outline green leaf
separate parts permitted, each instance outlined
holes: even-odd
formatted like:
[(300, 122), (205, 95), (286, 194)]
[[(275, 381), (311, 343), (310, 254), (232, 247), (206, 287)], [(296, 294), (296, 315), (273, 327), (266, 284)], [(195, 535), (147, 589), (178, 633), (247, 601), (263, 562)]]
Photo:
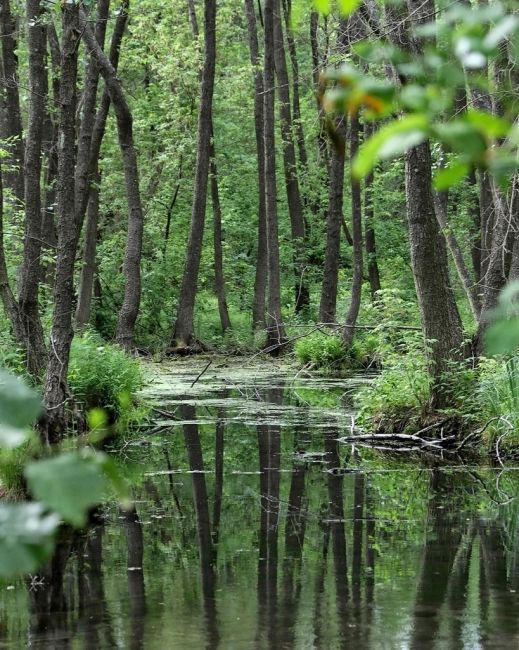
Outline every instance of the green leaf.
[(40, 411), (40, 401), (35, 392), (31, 389), (20, 379), (0, 369), (0, 445), (9, 448), (15, 448), (24, 442), (27, 438), (27, 429), (36, 419)]
[(356, 178), (363, 178), (370, 172), (378, 160), (384, 160), (400, 154), (421, 143), (427, 138), (428, 122), (427, 117), (422, 114), (413, 114), (383, 126), (379, 131), (362, 145), (352, 165), (352, 172)]
[(89, 509), (101, 502), (109, 486), (109, 481), (104, 471), (103, 464), (105, 458), (102, 454), (82, 455), (73, 452), (63, 454), (54, 458), (29, 464), (24, 471), (33, 495), (59, 514), (64, 520), (76, 526), (83, 526), (86, 522), (86, 517)]
[(41, 403), (37, 394), (20, 379), (3, 370), (0, 370), (0, 425), (4, 424), (16, 428), (22, 429), (27, 427), (34, 423), (40, 412), (41, 408)]
[(500, 20), (495, 27), (492, 28), (485, 37), (483, 43), (486, 48), (493, 49), (497, 47), (503, 40), (516, 31), (519, 24), (519, 17), (515, 15), (507, 15)]
[(488, 328), (485, 335), (485, 344), (488, 353), (492, 355), (511, 354), (519, 348), (519, 319), (501, 320), (495, 323)]
[(59, 517), (54, 514), (48, 514), (41, 503), (25, 503), (21, 504), (0, 504), (0, 576), (9, 578), (36, 570), (49, 556), (52, 552), (54, 534), (59, 524)]
[(473, 109), (466, 112), (466, 121), (478, 128), (483, 134), (490, 138), (497, 138), (507, 136), (511, 130), (512, 126), (507, 120), (487, 112)]
[(470, 168), (469, 164), (465, 161), (461, 160), (454, 160), (449, 166), (438, 171), (434, 178), (434, 186), (436, 190), (441, 191), (447, 189), (452, 186), (457, 184), (463, 180), (468, 173)]
[(360, 0), (338, 0), (339, 10), (342, 15), (346, 16), (352, 13), (357, 9), (360, 4)]
[(314, 0), (314, 5), (316, 10), (321, 13), (325, 15), (329, 14), (331, 10), (331, 0)]

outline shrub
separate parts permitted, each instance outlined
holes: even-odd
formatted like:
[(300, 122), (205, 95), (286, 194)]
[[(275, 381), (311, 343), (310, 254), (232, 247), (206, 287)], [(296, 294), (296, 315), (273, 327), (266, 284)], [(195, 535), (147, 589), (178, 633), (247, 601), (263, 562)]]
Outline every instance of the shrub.
[(298, 360), (302, 363), (311, 363), (318, 367), (325, 367), (337, 363), (346, 359), (347, 355), (347, 351), (340, 337), (336, 335), (323, 332), (316, 332), (299, 340), (295, 346), (295, 353)]
[(112, 423), (124, 417), (126, 421), (136, 406), (135, 394), (143, 385), (143, 377), (139, 363), (130, 357), (118, 346), (106, 343), (95, 333), (89, 331), (81, 335), (76, 336), (72, 344), (69, 372), (69, 384), (77, 400), (83, 403), (85, 410), (96, 408), (101, 408), (106, 411)]

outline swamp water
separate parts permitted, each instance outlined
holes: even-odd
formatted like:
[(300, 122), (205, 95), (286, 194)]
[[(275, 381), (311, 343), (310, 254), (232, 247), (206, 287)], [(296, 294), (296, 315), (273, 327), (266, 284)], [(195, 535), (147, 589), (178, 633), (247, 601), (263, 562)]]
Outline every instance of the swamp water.
[(155, 380), (146, 392), (158, 407), (155, 425), (121, 442), (119, 454), (132, 484), (136, 510), (123, 513), (115, 503), (105, 505), (97, 523), (81, 534), (64, 531), (51, 564), (39, 574), (0, 587), (0, 648), (157, 649), (412, 648), (519, 648), (519, 471), (498, 468), (453, 466), (441, 461), (409, 462), (337, 443), (336, 439), (351, 432), (352, 396), (368, 379), (363, 377), (340, 381), (301, 376), (272, 362), (248, 367), (245, 362), (216, 360), (192, 387), (206, 362), (197, 360), (148, 367)]

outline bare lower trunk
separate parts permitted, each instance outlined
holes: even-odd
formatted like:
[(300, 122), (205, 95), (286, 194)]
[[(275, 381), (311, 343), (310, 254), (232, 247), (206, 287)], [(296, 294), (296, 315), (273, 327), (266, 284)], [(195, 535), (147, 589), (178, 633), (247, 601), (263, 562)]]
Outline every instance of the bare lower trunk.
[(364, 199), (365, 225), (365, 246), (367, 261), (368, 274), (369, 278), (371, 295), (372, 299), (376, 299), (377, 293), (381, 289), (380, 274), (378, 264), (376, 245), (376, 239), (374, 225), (374, 215), (373, 186), (374, 174), (372, 171), (365, 179)]
[(96, 258), (99, 212), (100, 182), (101, 178), (99, 173), (97, 178), (91, 186), (89, 192), (89, 199), (85, 226), (84, 241), (83, 262), (78, 293), (78, 302), (75, 319), (76, 323), (79, 328), (84, 327), (88, 324), (90, 320), (93, 292), (94, 280), (96, 269)]
[(433, 408), (441, 408), (447, 405), (448, 397), (445, 393), (442, 375), (449, 367), (449, 361), (462, 358), (462, 325), (449, 278), (446, 246), (436, 218), (431, 185), (431, 160), (429, 143), (427, 142), (410, 150), (405, 157), (407, 215), (413, 272), (425, 339), (430, 349), (430, 369), (432, 381), (431, 404)]
[(41, 277), (40, 261), (42, 232), (40, 179), (41, 175), (42, 147), (47, 83), (45, 65), (46, 29), (42, 21), (43, 11), (41, 0), (27, 0), (29, 66), (29, 104), (24, 173), (25, 179), (25, 217), (24, 254), (20, 278), (19, 303), (26, 336), (25, 346), (29, 371), (38, 378), (45, 367), (46, 355), (43, 330), (39, 312), (39, 285)]
[(187, 347), (194, 341), (194, 325), (193, 320), (204, 231), (210, 159), (210, 147), (212, 116), (212, 103), (214, 87), (216, 48), (216, 0), (205, 0), (204, 17), (205, 36), (204, 43), (204, 62), (201, 85), (198, 124), (198, 140), (193, 203), (186, 261), (184, 269), (173, 335), (173, 347)]
[(254, 116), (258, 169), (258, 238), (252, 316), (253, 329), (260, 329), (265, 327), (265, 299), (267, 284), (267, 252), (266, 229), (264, 151), (264, 142), (263, 77), (259, 67), (260, 61), (255, 12), (253, 0), (245, 0), (245, 9), (247, 20), (250, 57), (254, 72)]
[(81, 31), (79, 21), (79, 4), (66, 4), (62, 6), (63, 25), (61, 75), (58, 168), (58, 199), (57, 203), (58, 225), (58, 242), (54, 296), (54, 307), (49, 349), (49, 358), (45, 377), (43, 398), (46, 414), (46, 421), (42, 428), (45, 437), (48, 443), (56, 442), (65, 435), (68, 423), (67, 414), (69, 410), (71, 399), (67, 378), (70, 350), (73, 334), (72, 326), (74, 265), (78, 238), (75, 216), (75, 183), (74, 179), (76, 126), (75, 120), (77, 100), (76, 95), (78, 48)]
[(116, 332), (116, 341), (129, 351), (134, 345), (134, 329), (139, 312), (141, 296), (141, 265), (143, 230), (143, 214), (140, 195), (138, 165), (133, 136), (133, 117), (115, 69), (100, 47), (88, 25), (86, 16), (82, 10), (80, 17), (83, 40), (97, 64), (106, 84), (116, 116), (120, 149), (122, 155), (129, 215), (128, 220), (128, 232), (123, 269), (125, 280), (125, 290), (123, 302), (119, 314)]
[[(350, 302), (346, 318), (343, 334), (343, 340), (346, 346), (350, 347), (353, 341), (355, 330), (355, 325), (357, 321), (361, 303), (363, 276), (363, 246), (362, 223), (362, 199), (360, 182), (351, 176), (351, 199), (352, 221), (353, 256), (353, 275)], [(353, 160), (357, 154), (359, 146), (359, 135), (360, 127), (358, 114), (351, 117), (350, 128), (350, 160)]]
[(326, 323), (335, 323), (340, 253), (340, 236), (342, 220), (344, 181), (344, 165), (345, 149), (343, 140), (345, 133), (345, 126), (342, 121), (336, 126), (342, 141), (333, 147), (331, 156), (329, 190), (329, 201), (327, 215), (327, 226), (325, 255), (319, 314), (319, 321)]
[(286, 63), (283, 30), (280, 12), (280, 0), (276, 0), (274, 11), (274, 47), (275, 67), (278, 84), (280, 127), (283, 146), (283, 157), (286, 189), (291, 226), (292, 241), (294, 260), (295, 288), (295, 309), (298, 313), (309, 304), (309, 292), (306, 280), (305, 229), (303, 206), (300, 190), (293, 134), (292, 114), (290, 104), (289, 79)]
[(280, 349), (280, 345), (286, 340), (285, 331), (282, 319), (281, 302), (281, 288), (279, 254), (276, 172), (275, 133), (275, 74), (274, 51), (274, 15), (278, 0), (265, 0), (264, 7), (264, 144), (265, 166), (265, 198), (267, 229), (268, 273), (267, 343), (267, 348), (276, 354)]
[[(4, 162), (10, 169), (4, 172), (4, 185), (11, 190), (15, 199), (22, 206), (24, 199), (24, 149), (22, 133), (22, 123), (20, 105), (17, 49), (18, 45), (16, 38), (17, 24), (11, 12), (11, 5), (10, 0), (3, 0), (0, 4), (0, 37), (2, 60), (3, 78), (0, 90), (0, 138), (7, 141), (2, 146), (9, 153)], [(29, 19), (29, 9), (33, 12), (35, 2), (27, 4), (27, 15)]]
[(215, 288), (217, 296), (220, 320), (223, 333), (232, 328), (232, 326), (229, 315), (226, 296), (226, 288), (223, 264), (222, 229), (222, 219), (221, 208), (218, 185), (218, 176), (215, 156), (214, 143), (211, 143), (211, 191), (213, 215), (214, 262)]
[(19, 341), (23, 341), (25, 337), (25, 332), (18, 304), (13, 293), (9, 282), (7, 266), (5, 255), (3, 231), (3, 217), (4, 205), (3, 182), (3, 175), (0, 163), (0, 297), (6, 314), (10, 322), (15, 338)]

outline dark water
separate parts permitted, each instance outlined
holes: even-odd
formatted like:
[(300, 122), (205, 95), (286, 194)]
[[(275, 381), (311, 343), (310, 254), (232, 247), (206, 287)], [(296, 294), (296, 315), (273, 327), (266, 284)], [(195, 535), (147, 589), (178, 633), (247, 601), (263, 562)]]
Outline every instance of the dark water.
[(52, 562), (36, 576), (0, 586), (0, 648), (162, 649), (405, 648), (519, 648), (519, 562), (518, 519), (519, 471), (449, 465), (441, 459), (410, 463), (337, 443), (335, 439), (351, 430), (352, 395), (366, 379), (335, 382), (297, 376), (273, 365), (261, 370), (216, 362), (193, 387), (189, 387), (204, 365), (173, 364), (149, 392), (161, 410), (156, 427), (121, 443), (124, 472), (132, 482), (136, 509), (124, 513), (115, 503), (106, 505), (94, 526), (82, 534), (64, 531)]

